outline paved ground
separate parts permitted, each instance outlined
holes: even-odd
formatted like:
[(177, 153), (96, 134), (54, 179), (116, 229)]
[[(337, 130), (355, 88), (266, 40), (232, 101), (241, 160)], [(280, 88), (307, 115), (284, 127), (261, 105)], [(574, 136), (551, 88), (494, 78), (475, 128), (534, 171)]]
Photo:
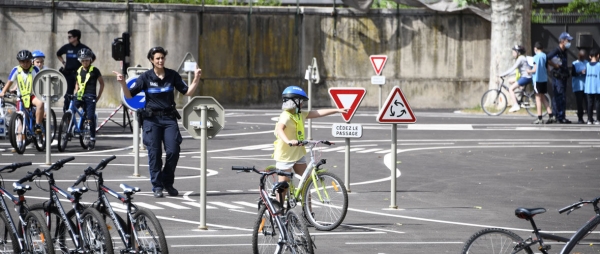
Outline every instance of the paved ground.
[[(532, 125), (533, 118), (523, 115), (507, 115), (492, 117), (476, 114), (463, 114), (445, 110), (416, 110), (417, 124), (397, 126), (398, 156), (396, 165), (402, 174), (397, 178), (397, 209), (390, 209), (390, 171), (384, 164), (384, 157), (390, 153), (390, 126), (376, 123), (376, 111), (360, 110), (351, 122), (363, 125), (363, 138), (351, 140), (350, 207), (343, 225), (331, 232), (311, 231), (319, 253), (458, 253), (466, 239), (477, 230), (487, 227), (507, 227), (524, 237), (530, 236), (529, 223), (513, 216), (516, 207), (546, 207), (549, 212), (535, 217), (538, 225), (546, 231), (562, 232), (566, 237), (594, 214), (590, 206), (568, 215), (558, 215), (557, 209), (575, 202), (580, 198), (590, 199), (600, 195), (598, 188), (599, 175), (600, 127), (584, 125)], [(177, 175), (177, 186), (182, 196), (156, 199), (151, 196), (146, 157), (142, 152), (140, 177), (133, 177), (132, 133), (110, 122), (99, 133), (96, 151), (83, 151), (76, 142), (69, 143), (68, 152), (60, 153), (53, 146), (52, 161), (74, 155), (77, 159), (56, 174), (60, 186), (68, 187), (85, 167), (93, 165), (105, 157), (116, 154), (117, 158), (104, 172), (109, 184), (119, 191), (118, 183), (124, 182), (141, 187), (144, 192), (136, 195), (136, 204), (150, 208), (158, 215), (167, 235), (171, 253), (249, 253), (251, 229), (255, 219), (258, 175), (237, 174), (229, 169), (234, 165), (265, 167), (273, 163), (271, 159), (275, 110), (227, 110), (225, 129), (216, 137), (208, 141), (207, 230), (199, 230), (199, 193), (200, 141), (191, 139), (182, 127), (184, 139)], [(343, 123), (341, 116), (330, 116), (313, 121), (313, 138), (333, 140), (336, 146), (321, 150), (321, 157), (327, 159), (327, 168), (344, 179), (344, 139), (332, 138), (331, 123)], [(0, 166), (15, 161), (32, 161), (40, 168), (45, 161), (45, 153), (28, 149), (24, 155), (11, 154), (8, 140), (0, 140)], [(34, 167), (3, 175), (7, 185)], [(30, 192), (30, 202), (39, 201), (48, 194), (36, 189)], [(101, 120), (106, 118), (113, 110), (105, 108), (98, 113)], [(117, 113), (117, 121), (122, 121), (122, 114)], [(91, 200), (94, 194), (83, 197)]]

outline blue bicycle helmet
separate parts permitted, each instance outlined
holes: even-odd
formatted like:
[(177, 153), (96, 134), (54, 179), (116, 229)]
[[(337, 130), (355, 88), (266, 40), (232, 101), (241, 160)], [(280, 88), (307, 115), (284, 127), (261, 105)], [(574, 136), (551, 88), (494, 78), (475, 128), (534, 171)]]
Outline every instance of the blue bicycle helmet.
[(32, 52), (32, 54), (33, 58), (37, 58), (42, 57), (40, 58), (45, 58), (45, 56), (43, 52), (39, 50), (36, 50)]
[(294, 99), (298, 98), (304, 101), (310, 100), (306, 94), (303, 89), (297, 86), (290, 86), (285, 89), (284, 90), (282, 94), (283, 100), (286, 101), (290, 99)]

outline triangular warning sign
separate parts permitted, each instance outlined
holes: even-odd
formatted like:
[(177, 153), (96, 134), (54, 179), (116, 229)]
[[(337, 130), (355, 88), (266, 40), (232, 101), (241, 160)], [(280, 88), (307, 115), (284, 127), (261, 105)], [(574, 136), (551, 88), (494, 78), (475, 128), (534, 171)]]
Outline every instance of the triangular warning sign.
[(378, 122), (383, 123), (416, 123), (416, 118), (401, 90), (398, 86), (395, 86), (390, 93), (387, 99), (380, 110), (377, 119)]
[(342, 114), (342, 118), (343, 118), (345, 122), (350, 122), (356, 110), (362, 101), (366, 93), (366, 88), (359, 88), (337, 87), (329, 88), (329, 93), (331, 97), (335, 103), (338, 109), (347, 108), (349, 112)]
[(381, 73), (384, 67), (387, 60), (387, 55), (371, 55), (370, 58), (371, 64), (377, 75), (381, 75)]

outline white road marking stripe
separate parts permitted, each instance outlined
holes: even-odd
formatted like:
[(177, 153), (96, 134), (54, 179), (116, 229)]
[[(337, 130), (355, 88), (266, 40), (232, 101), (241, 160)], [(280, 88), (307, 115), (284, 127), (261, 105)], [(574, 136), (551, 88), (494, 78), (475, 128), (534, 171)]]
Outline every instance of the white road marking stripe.
[(407, 145), (405, 146), (412, 145), (454, 145), (454, 143), (398, 143), (398, 145)]
[(370, 245), (389, 244), (396, 244), (411, 245), (415, 245), (434, 244), (464, 244), (464, 242), (347, 242), (344, 244), (353, 245)]
[(388, 153), (392, 150), (391, 149), (388, 149), (384, 150), (378, 152), (374, 152), (379, 154), (382, 153)]
[(346, 148), (343, 146), (341, 147), (339, 147), (326, 149), (320, 150), (323, 152), (331, 152), (336, 151), (343, 150)]
[(155, 202), (158, 204), (169, 207), (177, 209), (191, 209), (191, 208), (179, 205), (174, 203), (168, 202)]
[(220, 206), (231, 209), (242, 209), (242, 207), (229, 204), (223, 202), (219, 202), (216, 201), (212, 202), (207, 202), (213, 205)]
[(550, 143), (548, 142), (481, 142), (477, 144), (484, 145), (546, 145)]
[(468, 124), (413, 124), (407, 126), (407, 129), (412, 130), (473, 130), (473, 129), (472, 125)]
[[(350, 152), (361, 151), (359, 150), (363, 150), (366, 148), (350, 148)], [(345, 152), (345, 149), (341, 151), (336, 151), (338, 152), (342, 153), (340, 152)]]
[(134, 204), (138, 206), (144, 207), (150, 209), (155, 210), (164, 209), (164, 208), (156, 206), (142, 202), (135, 202)]
[(114, 202), (110, 202), (111, 206), (115, 209), (121, 209), (126, 210), (127, 208), (125, 204), (121, 203)]
[(382, 150), (381, 148), (375, 148), (373, 149), (369, 149), (361, 151), (357, 151), (357, 153), (367, 153), (374, 152)]
[(236, 201), (232, 202), (234, 203), (242, 205), (251, 207), (255, 208), (259, 208), (258, 207), (257, 203), (253, 203), (242, 201)]
[[(200, 203), (196, 202), (182, 202), (182, 203), (192, 206), (199, 208), (201, 207)], [(206, 209), (217, 209), (217, 208), (213, 206), (208, 205), (207, 204)]]

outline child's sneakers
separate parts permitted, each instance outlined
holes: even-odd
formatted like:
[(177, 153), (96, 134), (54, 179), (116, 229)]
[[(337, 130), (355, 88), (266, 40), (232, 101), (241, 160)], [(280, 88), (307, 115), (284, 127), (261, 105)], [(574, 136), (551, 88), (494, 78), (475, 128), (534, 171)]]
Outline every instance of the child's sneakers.
[(94, 150), (95, 146), (95, 140), (90, 140), (90, 142), (88, 146), (88, 150)]
[(542, 119), (537, 119), (532, 123), (535, 124), (543, 124), (544, 123)]
[(557, 122), (556, 118), (553, 116), (554, 117), (550, 117), (546, 122), (546, 124), (552, 124)]
[(36, 124), (34, 128), (35, 132), (35, 134), (42, 134), (42, 129), (40, 124)]
[(514, 104), (509, 110), (509, 113), (516, 112), (520, 110), (520, 106), (518, 104)]

